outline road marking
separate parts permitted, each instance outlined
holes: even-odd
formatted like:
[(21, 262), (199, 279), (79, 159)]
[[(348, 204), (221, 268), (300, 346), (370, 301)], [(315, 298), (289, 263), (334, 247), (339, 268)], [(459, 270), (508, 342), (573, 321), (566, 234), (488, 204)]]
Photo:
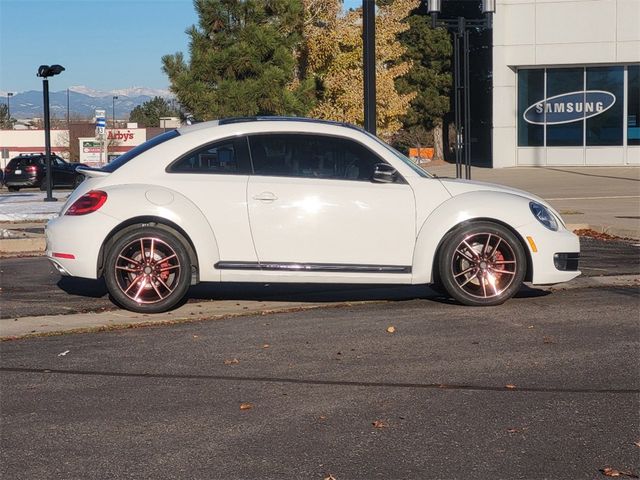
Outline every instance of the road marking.
[(636, 195), (631, 195), (629, 196), (612, 196), (590, 197), (577, 197), (555, 198), (547, 198), (546, 200), (550, 201), (571, 200), (593, 200), (616, 199), (636, 199), (640, 198), (640, 196)]

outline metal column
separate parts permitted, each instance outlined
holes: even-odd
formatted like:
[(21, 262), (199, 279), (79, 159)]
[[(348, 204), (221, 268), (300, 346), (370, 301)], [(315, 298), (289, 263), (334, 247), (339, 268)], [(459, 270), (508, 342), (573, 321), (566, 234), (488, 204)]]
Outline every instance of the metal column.
[(365, 130), (376, 136), (376, 74), (375, 51), (375, 0), (363, 0), (363, 52), (364, 74), (364, 126)]

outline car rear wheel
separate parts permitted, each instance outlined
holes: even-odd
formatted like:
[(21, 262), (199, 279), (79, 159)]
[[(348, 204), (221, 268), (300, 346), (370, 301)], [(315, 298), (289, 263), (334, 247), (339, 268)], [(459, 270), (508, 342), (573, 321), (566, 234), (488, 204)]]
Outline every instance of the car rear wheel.
[(129, 232), (118, 238), (109, 250), (104, 276), (107, 287), (114, 301), (128, 310), (145, 313), (156, 313), (168, 310), (182, 300), (189, 286), (191, 273), (190, 261), (184, 241), (177, 233), (154, 227), (144, 227)]
[(20, 187), (12, 186), (8, 186), (8, 190), (12, 192), (18, 192), (20, 189)]
[(72, 184), (73, 189), (77, 188), (83, 181), (84, 179), (84, 175), (77, 174), (76, 176), (75, 174), (73, 185)]
[(503, 226), (489, 222), (479, 222), (460, 227), (446, 236), (439, 260), (439, 274), (443, 285), (451, 297), (465, 305), (476, 306), (500, 305), (513, 296), (520, 289), (526, 273), (526, 258), (524, 250), (518, 238), (509, 230)]

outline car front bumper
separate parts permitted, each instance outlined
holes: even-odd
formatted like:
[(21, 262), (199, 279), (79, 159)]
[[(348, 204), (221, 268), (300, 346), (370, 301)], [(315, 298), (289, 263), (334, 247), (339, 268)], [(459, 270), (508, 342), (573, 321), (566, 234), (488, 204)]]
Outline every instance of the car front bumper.
[(536, 221), (517, 229), (519, 234), (525, 241), (531, 261), (531, 283), (540, 285), (560, 283), (568, 281), (580, 275), (579, 265), (580, 247), (579, 237), (572, 232), (562, 227), (556, 232), (547, 229)]

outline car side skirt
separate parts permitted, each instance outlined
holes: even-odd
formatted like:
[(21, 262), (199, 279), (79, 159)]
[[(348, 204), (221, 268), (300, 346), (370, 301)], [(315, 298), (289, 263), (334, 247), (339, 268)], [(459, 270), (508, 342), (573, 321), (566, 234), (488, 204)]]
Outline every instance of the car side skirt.
[(387, 274), (391, 273), (406, 274), (412, 273), (412, 266), (383, 265), (343, 264), (314, 263), (274, 262), (254, 262), (232, 261), (220, 261), (213, 266), (219, 270), (248, 270), (271, 271), (306, 272), (324, 272), (347, 273), (380, 273)]

